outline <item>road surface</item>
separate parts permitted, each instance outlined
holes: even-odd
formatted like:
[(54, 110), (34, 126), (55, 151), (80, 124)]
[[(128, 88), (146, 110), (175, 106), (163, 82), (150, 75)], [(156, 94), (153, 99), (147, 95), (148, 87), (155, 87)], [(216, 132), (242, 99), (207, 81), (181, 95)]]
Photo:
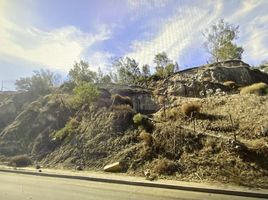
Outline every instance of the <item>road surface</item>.
[(73, 200), (112, 200), (122, 200), (124, 199), (129, 200), (133, 199), (156, 200), (164, 199), (171, 200), (191, 200), (195, 199), (218, 200), (252, 200), (258, 198), (251, 198), (225, 195), (213, 194), (185, 191), (166, 189), (155, 188), (117, 184), (105, 183), (70, 179), (46, 177), (18, 174), (0, 172), (0, 200)]

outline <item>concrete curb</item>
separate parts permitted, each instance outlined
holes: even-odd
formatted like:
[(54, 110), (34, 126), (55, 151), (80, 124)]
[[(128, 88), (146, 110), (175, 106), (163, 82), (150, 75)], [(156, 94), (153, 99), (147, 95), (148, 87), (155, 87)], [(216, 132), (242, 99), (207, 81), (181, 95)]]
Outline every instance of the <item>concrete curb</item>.
[(136, 186), (152, 187), (157, 188), (169, 189), (182, 190), (189, 191), (206, 193), (221, 194), (226, 195), (241, 196), (246, 197), (263, 198), (268, 199), (268, 193), (255, 192), (245, 191), (227, 190), (223, 189), (207, 188), (196, 187), (186, 186), (174, 185), (166, 184), (142, 182), (123, 180), (112, 179), (100, 178), (84, 176), (70, 175), (55, 174), (49, 173), (24, 171), (20, 170), (0, 169), (0, 172), (5, 172), (9, 173), (22, 174), (40, 176), (48, 177), (63, 178), (82, 180), (91, 181), (102, 182), (107, 183), (120, 184)]

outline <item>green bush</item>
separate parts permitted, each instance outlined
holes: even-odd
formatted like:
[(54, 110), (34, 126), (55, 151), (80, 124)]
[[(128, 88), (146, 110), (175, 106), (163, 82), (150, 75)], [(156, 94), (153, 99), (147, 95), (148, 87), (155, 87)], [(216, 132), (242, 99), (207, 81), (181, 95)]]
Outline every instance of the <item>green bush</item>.
[(65, 138), (69, 138), (75, 134), (73, 133), (76, 133), (79, 126), (79, 122), (75, 119), (73, 118), (65, 124), (65, 127), (55, 133), (54, 136), (57, 140), (61, 141), (65, 139)]
[(10, 161), (9, 160), (9, 164), (10, 166), (19, 167), (24, 167), (28, 166), (32, 164), (32, 162), (29, 156), (25, 155), (20, 155), (12, 157)]
[(149, 118), (147, 116), (140, 113), (136, 114), (133, 118), (134, 125), (135, 124), (139, 127), (149, 132), (151, 132), (153, 128), (153, 125)]
[(100, 93), (96, 86), (91, 83), (86, 82), (82, 82), (82, 83), (75, 87), (73, 91), (74, 93), (74, 95), (72, 101), (72, 106), (75, 108), (77, 108), (85, 104), (88, 105), (89, 105), (95, 102), (98, 98)]
[(141, 125), (143, 120), (144, 120), (144, 115), (140, 114), (142, 113), (137, 113), (139, 114), (136, 114), (133, 118), (134, 123), (138, 125)]
[(240, 90), (240, 94), (251, 94), (264, 95), (268, 94), (268, 85), (266, 83), (260, 82), (261, 83), (256, 83), (249, 86), (245, 87)]

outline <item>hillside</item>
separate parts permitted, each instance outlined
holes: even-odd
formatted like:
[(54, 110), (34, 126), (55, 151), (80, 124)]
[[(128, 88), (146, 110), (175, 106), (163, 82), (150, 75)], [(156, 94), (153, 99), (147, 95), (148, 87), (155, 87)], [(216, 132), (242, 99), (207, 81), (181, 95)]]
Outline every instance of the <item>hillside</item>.
[[(190, 181), (217, 181), (225, 183), (241, 184), (256, 187), (268, 187), (268, 95), (240, 94), (241, 87), (260, 82), (268, 84), (268, 74), (250, 68), (246, 63), (234, 60), (190, 69), (178, 72), (165, 79), (151, 77), (147, 87), (143, 86), (105, 85), (98, 85), (101, 94), (95, 106), (83, 106), (78, 109), (74, 109), (69, 106), (69, 98), (73, 95), (71, 90), (66, 90), (63, 86), (50, 94), (36, 99), (27, 93), (0, 94), (0, 156), (3, 161), (9, 160), (12, 156), (26, 154), (30, 156), (35, 162), (47, 167), (62, 167), (73, 168), (80, 166), (85, 169), (101, 170), (107, 164), (119, 161), (124, 165), (122, 171), (134, 175), (143, 175), (146, 170), (159, 177)], [(201, 108), (197, 115), (185, 116), (181, 107), (188, 102), (194, 102)], [(123, 104), (114, 106), (112, 96), (117, 94), (130, 97), (133, 104), (133, 109)], [(134, 123), (133, 118), (138, 113), (144, 114), (143, 128)]]

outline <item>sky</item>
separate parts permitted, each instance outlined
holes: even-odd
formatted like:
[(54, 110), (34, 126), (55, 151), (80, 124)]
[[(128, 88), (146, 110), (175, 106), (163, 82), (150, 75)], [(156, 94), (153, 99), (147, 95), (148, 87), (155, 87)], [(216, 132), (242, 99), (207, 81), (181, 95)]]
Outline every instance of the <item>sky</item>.
[(140, 65), (147, 64), (153, 66), (153, 58), (156, 53), (166, 52), (169, 58), (177, 62), (181, 69), (206, 64), (210, 58), (203, 46), (204, 39), (200, 33), (222, 18), (229, 23), (240, 26), (239, 39), (235, 42), (244, 48), (243, 60), (251, 65), (257, 65), (264, 60), (268, 60), (268, 0), (262, 0), (0, 0), (0, 81), (3, 81), (5, 90), (13, 89), (15, 80), (21, 77), (31, 76), (34, 71), (42, 68), (49, 69), (65, 76), (73, 65), (75, 61), (84, 60), (90, 64), (92, 70), (97, 70), (100, 66), (104, 71), (109, 69), (112, 58), (128, 56), (134, 58)]

